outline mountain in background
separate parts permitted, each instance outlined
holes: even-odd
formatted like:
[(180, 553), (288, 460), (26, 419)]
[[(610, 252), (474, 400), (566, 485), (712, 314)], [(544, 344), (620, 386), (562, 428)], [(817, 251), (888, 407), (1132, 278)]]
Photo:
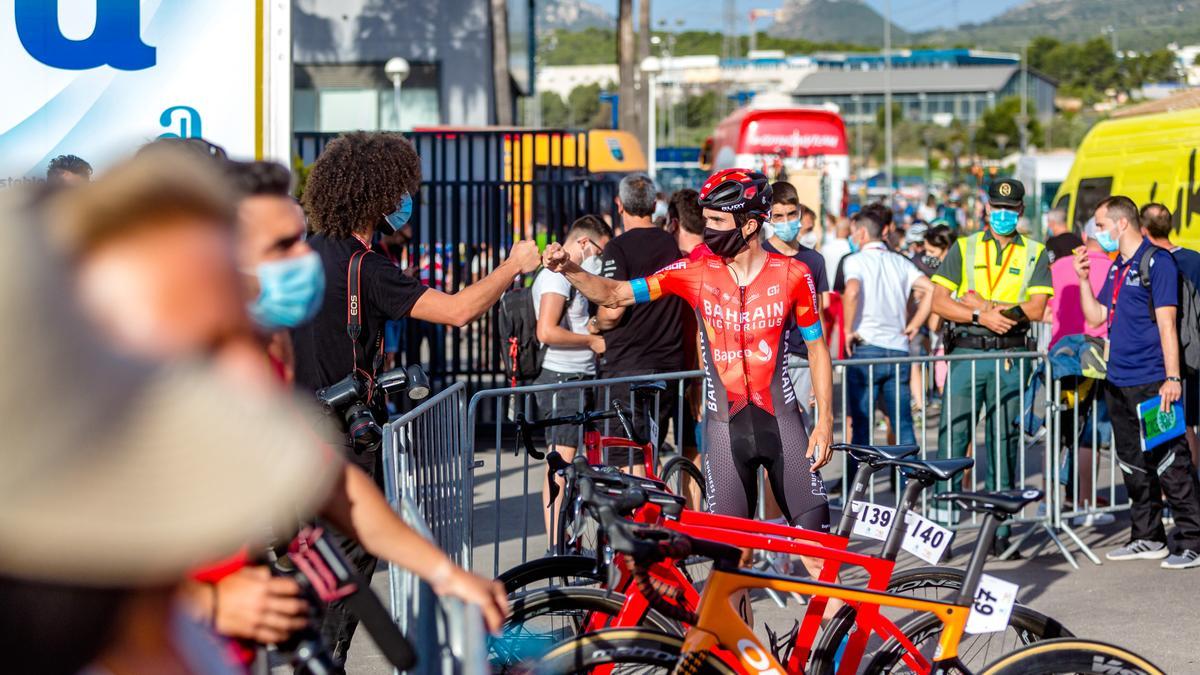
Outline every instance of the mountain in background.
[(616, 17), (603, 7), (586, 0), (540, 0), (537, 18), (537, 26), (539, 34), (554, 30), (579, 31), (590, 28), (615, 29)]
[[(882, 47), (884, 19), (877, 11), (860, 0), (788, 0), (780, 10), (776, 21), (766, 32), (773, 37), (805, 40), (824, 43), (849, 43)], [(904, 45), (910, 38), (908, 33), (892, 23), (892, 45)]]
[(1200, 0), (1032, 0), (1009, 10), (990, 20), (977, 24), (964, 24), (957, 30), (933, 31), (911, 35), (912, 44), (939, 46), (968, 46), (978, 48), (1018, 51), (1023, 44), (1035, 36), (1049, 36), (1068, 42), (1081, 42), (1104, 33), (1106, 26), (1115, 27), (1118, 49), (1145, 51), (1162, 48), (1172, 41), (1182, 45), (1200, 43)]

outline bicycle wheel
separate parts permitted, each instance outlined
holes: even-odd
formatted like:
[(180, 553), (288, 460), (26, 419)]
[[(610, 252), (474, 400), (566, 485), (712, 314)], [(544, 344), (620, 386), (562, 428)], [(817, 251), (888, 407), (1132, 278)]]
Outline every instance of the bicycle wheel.
[[(964, 576), (964, 570), (948, 567), (922, 567), (895, 572), (889, 582), (888, 592), (927, 600), (949, 601), (961, 590)], [(821, 675), (833, 672), (837, 654), (850, 632), (855, 629), (856, 610), (848, 605), (842, 607), (819, 635), (810, 658), (810, 665), (806, 672)], [(1047, 623), (1041, 627), (1032, 624), (1026, 627), (1030, 630), (1021, 636), (1025, 639), (1020, 644), (1054, 638), (1071, 636), (1072, 634), (1056, 621), (1047, 618)], [(872, 647), (878, 648), (882, 642), (877, 638), (873, 638), (873, 644), (868, 644), (868, 655)], [(892, 621), (902, 620), (904, 616), (893, 616)]]
[[(1071, 633), (1055, 620), (1025, 606), (1015, 605), (1008, 626), (1004, 631), (974, 635), (964, 634), (959, 644), (959, 659), (969, 672), (977, 671), (1000, 655), (1030, 645), (1057, 638), (1071, 637)], [(900, 628), (926, 658), (932, 662), (944, 625), (932, 614), (922, 614)], [(884, 644), (874, 655), (863, 672), (870, 674), (905, 674), (914, 672), (901, 661), (905, 650), (893, 639)], [(1023, 673), (1027, 671), (1010, 671)]]
[[(668, 460), (663, 467), (661, 474), (662, 481), (676, 494), (689, 499), (689, 507), (695, 510), (708, 511), (706, 482), (702, 471), (688, 458), (681, 456), (675, 456)], [(699, 502), (693, 505), (690, 501), (698, 496)]]
[(1105, 675), (1116, 673), (1135, 675), (1164, 675), (1163, 671), (1142, 657), (1125, 649), (1101, 642), (1070, 638), (1049, 641), (1027, 646), (1003, 657), (981, 671), (979, 675), (1055, 675), (1063, 673), (1074, 673), (1092, 675)]
[(587, 673), (597, 668), (608, 667), (616, 673), (670, 673), (679, 665), (679, 671), (699, 675), (732, 675), (732, 671), (719, 659), (711, 656), (708, 651), (693, 656), (694, 661), (687, 664), (679, 664), (683, 641), (681, 637), (643, 628), (628, 629), (618, 628), (589, 633), (560, 644), (544, 656), (534, 672), (545, 675), (561, 673)]
[(505, 571), (496, 578), (504, 585), (506, 593), (510, 595), (516, 592), (551, 588), (596, 586), (604, 583), (607, 574), (596, 569), (597, 563), (595, 557), (576, 555), (546, 556), (529, 561)]
[[(510, 614), (503, 627), (500, 635), (489, 639), (489, 659), (494, 670), (505, 671), (524, 661), (538, 658), (557, 644), (580, 635), (597, 621), (606, 624), (617, 617), (625, 602), (625, 595), (600, 589), (578, 588), (566, 588), (534, 591), (510, 598)], [(643, 619), (645, 625), (665, 634), (682, 634), (679, 625), (651, 608)]]

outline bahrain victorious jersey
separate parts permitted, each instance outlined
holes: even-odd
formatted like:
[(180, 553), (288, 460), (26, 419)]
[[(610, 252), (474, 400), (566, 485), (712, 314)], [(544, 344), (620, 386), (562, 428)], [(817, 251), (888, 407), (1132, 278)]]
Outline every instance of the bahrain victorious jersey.
[(708, 387), (707, 414), (714, 421), (727, 422), (750, 403), (774, 416), (796, 410), (794, 390), (786, 372), (785, 330), (793, 318), (804, 340), (819, 339), (822, 334), (818, 315), (815, 309), (816, 286), (806, 265), (792, 258), (769, 253), (764, 268), (745, 286), (738, 286), (722, 257), (709, 256), (693, 260), (683, 259), (646, 278), (631, 281), (636, 302), (649, 302), (667, 294), (682, 298), (694, 308), (701, 330), (702, 352)]

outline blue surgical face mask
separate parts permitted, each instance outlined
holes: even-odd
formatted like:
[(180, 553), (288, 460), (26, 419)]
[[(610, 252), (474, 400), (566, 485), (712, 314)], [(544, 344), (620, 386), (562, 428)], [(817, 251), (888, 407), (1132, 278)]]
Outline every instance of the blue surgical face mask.
[(391, 234), (397, 232), (408, 223), (411, 217), (413, 210), (413, 201), (410, 195), (404, 194), (396, 210), (385, 216), (385, 221), (391, 229), (384, 234)]
[(800, 226), (800, 219), (798, 218), (780, 223), (780, 222), (773, 223), (775, 234), (779, 239), (787, 242), (791, 242), (795, 241), (798, 235)]
[(1019, 217), (1016, 211), (1005, 209), (993, 208), (989, 214), (989, 224), (994, 234), (1001, 236), (1007, 236), (1013, 234), (1016, 230)]
[(1119, 247), (1119, 242), (1113, 235), (1106, 231), (1101, 230), (1096, 232), (1094, 237), (1101, 248), (1107, 253), (1111, 253), (1117, 251)]
[(850, 251), (852, 253), (857, 253), (862, 249), (856, 240), (853, 235), (848, 239)]
[(250, 314), (257, 324), (265, 330), (272, 331), (299, 326), (315, 316), (321, 305), (325, 286), (325, 279), (321, 259), (315, 251), (303, 256), (261, 263), (255, 269), (260, 289), (259, 295), (249, 306)]

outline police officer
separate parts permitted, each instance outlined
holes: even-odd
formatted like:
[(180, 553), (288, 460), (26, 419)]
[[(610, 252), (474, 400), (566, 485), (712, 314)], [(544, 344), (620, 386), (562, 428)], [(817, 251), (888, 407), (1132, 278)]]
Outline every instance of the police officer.
[[(935, 285), (933, 311), (946, 321), (947, 353), (956, 355), (1027, 351), (1033, 346), (1029, 338), (1030, 322), (1042, 316), (1053, 289), (1044, 245), (1016, 233), (1017, 222), (1024, 209), (1024, 185), (1014, 179), (999, 179), (989, 186), (985, 230), (957, 239), (932, 279)], [(986, 407), (981, 421), (985, 424), (988, 489), (1014, 488), (1019, 461), (1020, 431), (1012, 422), (1019, 419), (1021, 391), (1032, 370), (1016, 358), (998, 361), (950, 362), (939, 444), (939, 456), (963, 457), (974, 436), (972, 407)], [(997, 555), (1008, 546), (1008, 528), (1001, 528), (992, 549)], [(976, 451), (975, 456), (982, 460), (983, 453)], [(961, 488), (961, 478), (954, 487)]]

